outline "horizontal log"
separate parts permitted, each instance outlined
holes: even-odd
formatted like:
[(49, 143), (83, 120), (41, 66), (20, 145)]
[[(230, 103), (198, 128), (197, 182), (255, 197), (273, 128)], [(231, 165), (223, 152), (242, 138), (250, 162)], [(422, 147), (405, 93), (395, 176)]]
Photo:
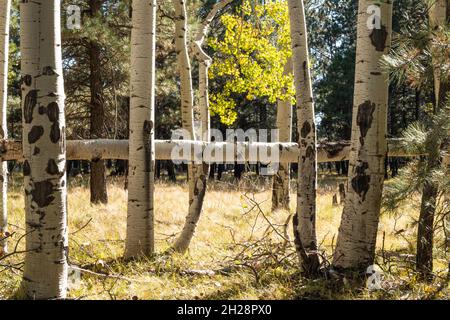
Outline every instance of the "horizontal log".
[[(256, 161), (267, 162), (285, 162), (294, 163), (298, 162), (299, 150), (297, 143), (248, 143), (213, 142), (209, 143), (199, 141), (177, 140), (155, 140), (156, 160), (172, 160), (179, 161), (183, 160), (213, 162)], [(112, 140), (100, 139), (98, 140), (75, 140), (67, 141), (67, 160), (87, 160), (128, 159), (128, 140)], [(317, 151), (318, 162), (322, 163), (348, 160), (351, 147), (348, 141), (340, 142), (323, 142), (318, 144)], [(0, 140), (0, 160), (5, 161), (15, 160), (23, 161), (22, 145), (20, 141), (6, 140)], [(419, 155), (406, 153), (401, 146), (401, 139), (389, 139), (389, 157), (410, 157)]]

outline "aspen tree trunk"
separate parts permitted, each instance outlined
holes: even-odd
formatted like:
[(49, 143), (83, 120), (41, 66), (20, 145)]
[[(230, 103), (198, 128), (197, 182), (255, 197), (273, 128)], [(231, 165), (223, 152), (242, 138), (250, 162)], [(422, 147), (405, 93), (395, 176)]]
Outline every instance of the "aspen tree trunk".
[[(224, 0), (216, 3), (203, 22), (195, 39), (193, 46), (193, 50), (195, 57), (199, 63), (199, 104), (201, 124), (200, 136), (203, 142), (210, 142), (210, 121), (209, 98), (209, 82), (208, 73), (212, 60), (203, 49), (202, 47), (208, 34), (210, 25), (219, 11), (234, 0)], [(209, 164), (205, 163), (201, 165), (189, 165), (188, 180), (189, 178), (189, 212), (181, 234), (174, 245), (174, 251), (185, 252), (188, 248), (200, 216), (207, 187), (207, 180), (210, 168)], [(186, 17), (185, 8), (176, 8), (176, 10), (182, 10), (182, 16)], [(180, 2), (179, 6), (186, 6)], [(178, 44), (177, 51), (179, 49), (181, 44)], [(192, 87), (191, 83), (188, 87)], [(186, 90), (186, 86), (182, 91)]]
[[(365, 0), (360, 0), (358, 9), (355, 89), (352, 126), (352, 148), (350, 154), (350, 165), (347, 186), (348, 191), (341, 220), (335, 253), (333, 260), (333, 267), (337, 269), (365, 272), (368, 266), (374, 263), (375, 250), (385, 170), (384, 162), (387, 151), (387, 139), (388, 76), (380, 67), (379, 62), (382, 56), (390, 51), (392, 20), (392, 1), (384, 1), (375, 7), (373, 1)], [(380, 14), (373, 14), (374, 7), (380, 9)]]
[[(90, 135), (91, 139), (99, 139), (105, 137), (104, 119), (105, 117), (103, 87), (101, 69), (101, 48), (99, 43), (92, 39), (89, 43), (88, 47), (90, 63), (90, 94), (91, 98), (90, 107)], [(90, 189), (91, 203), (108, 203), (105, 161), (92, 158), (90, 165)], [(100, 12), (104, 0), (90, 0), (89, 6), (91, 18), (97, 16)]]
[(24, 166), (26, 205), (26, 251), (22, 287), (24, 295), (31, 299), (60, 299), (66, 297), (67, 281), (67, 261), (68, 241), (66, 203), (66, 182), (64, 90), (61, 49), (60, 0), (36, 0), (21, 3), (21, 13), (22, 55), (24, 60), (22, 67), (22, 82), (24, 97), (23, 102), (24, 140), (23, 144), (25, 159)]
[[(319, 261), (317, 253), (316, 224), (317, 153), (316, 152), (316, 131), (313, 96), (309, 63), (308, 41), (305, 14), (304, 4), (303, 0), (288, 0), (293, 56), (293, 67), (296, 91), (297, 107), (297, 118), (299, 138), (299, 160), (297, 202), (297, 215), (293, 222), (297, 224), (294, 233), (296, 244), (296, 248), (299, 254), (300, 262), (302, 270), (305, 274), (312, 274), (316, 273), (319, 266)], [(299, 252), (304, 249), (306, 252), (307, 258)]]
[[(0, 2), (0, 33), (1, 37), (0, 58), (0, 101), (1, 105), (0, 126), (0, 139), (8, 139), (7, 116), (7, 96), (8, 72), (9, 38), (9, 25), (11, 4), (10, 0)], [(0, 161), (0, 257), (7, 252), (7, 198), (8, 178), (7, 161)]]
[[(191, 68), (191, 64), (189, 58), (187, 43), (187, 23), (186, 2), (183, 0), (173, 0), (175, 11), (175, 43), (177, 54), (181, 86), (181, 98), (182, 126), (191, 139), (195, 140), (194, 127), (194, 118), (193, 111), (194, 107)], [(198, 165), (191, 163), (188, 166), (189, 204), (188, 213), (181, 234), (175, 242), (172, 249), (178, 252), (186, 252), (193, 236), (200, 216), (206, 191), (206, 186), (208, 166), (206, 164)], [(203, 120), (209, 122), (209, 120)]]
[(155, 108), (155, 70), (156, 16), (157, 0), (133, 0), (133, 6), (131, 46), (131, 95), (130, 118), (129, 165), (128, 200), (127, 233), (126, 241), (125, 258), (134, 258), (140, 255), (148, 256), (154, 253), (154, 179), (155, 157), (155, 134), (154, 130)]
[(209, 99), (209, 81), (208, 74), (209, 68), (212, 63), (212, 59), (202, 48), (209, 31), (210, 25), (218, 13), (230, 3), (235, 0), (223, 0), (216, 3), (203, 22), (195, 39), (193, 46), (194, 57), (198, 60), (199, 64), (199, 105), (201, 121), (201, 137), (203, 141), (210, 142), (210, 122)]
[[(272, 203), (272, 211), (279, 209), (290, 210), (290, 164), (281, 162), (277, 173), (273, 178)], [(291, 142), (292, 138), (292, 106), (291, 101), (283, 101), (279, 100), (277, 104), (277, 118), (276, 127), (278, 130), (279, 137), (278, 138), (279, 142)], [(288, 59), (283, 74), (288, 75), (292, 73), (292, 59)]]
[[(416, 264), (416, 268), (425, 279), (432, 280), (433, 262), (434, 226), (437, 200), (439, 192), (439, 187), (434, 181), (425, 181), (423, 188), (421, 203), (421, 207), (418, 224)], [(448, 0), (435, 0), (429, 11), (429, 17), (430, 25), (433, 30), (437, 30), (440, 26), (445, 26), (448, 18), (447, 6)], [(441, 65), (436, 65), (433, 61), (434, 71), (435, 113), (445, 106), (447, 89), (447, 79), (441, 79)], [(439, 168), (441, 164), (440, 153), (440, 144), (436, 144), (430, 147), (434, 150), (430, 150), (427, 161), (428, 170), (431, 171)], [(442, 165), (446, 165), (445, 160)]]

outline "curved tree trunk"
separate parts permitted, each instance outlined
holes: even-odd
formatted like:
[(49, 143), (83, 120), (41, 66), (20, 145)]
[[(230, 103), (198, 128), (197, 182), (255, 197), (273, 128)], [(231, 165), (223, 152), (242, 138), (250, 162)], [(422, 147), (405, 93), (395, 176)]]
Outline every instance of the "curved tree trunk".
[(148, 256), (154, 253), (154, 179), (155, 157), (155, 134), (154, 130), (155, 106), (155, 54), (156, 32), (156, 0), (133, 0), (133, 6), (131, 48), (131, 88), (129, 162), (128, 205), (127, 230), (125, 258), (132, 258), (142, 255)]
[[(90, 107), (90, 135), (91, 139), (96, 139), (105, 138), (104, 117), (105, 119), (104, 101), (102, 77), (101, 56), (101, 48), (99, 43), (92, 39), (89, 43), (88, 48), (90, 63), (90, 94), (91, 98)], [(108, 201), (106, 178), (106, 173), (105, 162), (102, 160), (93, 159), (90, 164), (90, 201), (95, 204), (100, 203), (107, 203)], [(102, 0), (91, 0), (89, 2), (90, 16), (94, 17), (100, 14), (101, 6), (104, 1)]]
[[(317, 152), (316, 154), (316, 131), (313, 96), (309, 63), (308, 41), (305, 14), (304, 4), (303, 0), (288, 0), (292, 43), (294, 77), (295, 81), (297, 105), (297, 124), (299, 136), (299, 163), (297, 201), (297, 218), (297, 230), (293, 233), (296, 237), (296, 247), (299, 255), (302, 271), (307, 274), (316, 273), (319, 266), (319, 261), (317, 253), (316, 224)], [(304, 255), (299, 251), (306, 250), (307, 260)]]
[[(373, 6), (373, 1), (360, 0), (358, 10), (355, 88), (352, 128), (352, 144), (347, 192), (336, 248), (333, 260), (333, 267), (337, 269), (352, 269), (363, 272), (374, 262), (376, 239), (378, 227), (385, 170), (384, 162), (387, 151), (387, 143), (386, 139), (387, 129), (388, 85), (388, 76), (380, 67), (379, 62), (383, 54), (389, 53), (391, 39), (392, 9), (392, 1), (380, 2), (380, 6)], [(374, 19), (372, 11), (374, 7), (379, 8), (381, 13), (380, 19), (375, 12), (376, 21), (372, 29), (367, 24)], [(378, 27), (376, 22), (380, 22)]]
[(60, 0), (36, 0), (21, 3), (22, 67), (22, 82), (24, 97), (23, 101), (24, 141), (23, 145), (25, 158), (24, 166), (26, 205), (26, 250), (22, 288), (25, 296), (34, 299), (58, 299), (66, 297), (67, 281), (67, 260), (68, 242), (66, 204), (66, 180), (64, 94), (61, 47)]
[[(279, 168), (276, 174), (273, 178), (272, 203), (272, 211), (279, 209), (290, 210), (290, 163), (279, 163)], [(278, 140), (280, 142), (291, 142), (292, 138), (292, 105), (290, 101), (278, 101), (277, 106), (277, 119), (276, 126), (279, 135)], [(292, 60), (288, 59), (283, 74), (288, 75), (292, 73)]]
[[(439, 186), (433, 181), (425, 181), (423, 188), (421, 203), (421, 207), (418, 224), (416, 264), (416, 268), (424, 278), (431, 280), (433, 268), (433, 252), (434, 224), (437, 200), (439, 192)], [(445, 106), (448, 83), (446, 79), (441, 79), (441, 65), (436, 65), (433, 61), (434, 69), (434, 74), (435, 110), (436, 113)], [(429, 11), (429, 18), (431, 29), (437, 29), (441, 26), (445, 26), (448, 18), (448, 0), (436, 0), (431, 7)], [(430, 147), (428, 154), (427, 162), (428, 172), (438, 169), (441, 164), (440, 153), (440, 144), (436, 143)], [(442, 165), (446, 165), (445, 159)]]
[[(0, 139), (8, 139), (7, 116), (7, 96), (8, 72), (9, 38), (9, 25), (11, 4), (10, 0), (0, 2), (0, 33), (1, 37), (0, 58), (0, 101), (1, 105), (0, 124)], [(8, 178), (7, 161), (0, 161), (0, 257), (7, 252), (7, 196)]]
[[(194, 118), (193, 111), (194, 107), (191, 68), (187, 44), (187, 23), (186, 2), (183, 0), (173, 0), (175, 11), (175, 44), (177, 53), (179, 73), (180, 73), (182, 126), (186, 133), (191, 139), (195, 139), (194, 128)], [(201, 212), (206, 191), (206, 186), (208, 166), (205, 164), (199, 166), (189, 162), (188, 169), (189, 205), (188, 212), (184, 226), (180, 235), (173, 245), (173, 250), (180, 252), (185, 252), (188, 248), (195, 231)], [(199, 67), (205, 72), (205, 65)], [(205, 123), (210, 121), (204, 118)], [(202, 111), (203, 116), (206, 112)], [(207, 83), (203, 85), (207, 87)], [(203, 131), (207, 131), (206, 127)]]
[[(209, 86), (208, 71), (211, 64), (212, 60), (202, 48), (204, 41), (208, 34), (209, 28), (211, 23), (219, 11), (234, 0), (224, 0), (216, 3), (206, 18), (203, 22), (194, 42), (193, 49), (194, 54), (199, 63), (199, 104), (201, 123), (200, 138), (206, 142), (210, 142), (210, 122), (209, 99)], [(210, 166), (204, 162), (202, 165), (188, 165), (189, 201), (189, 211), (184, 226), (180, 235), (173, 246), (174, 251), (185, 252), (189, 247), (190, 242), (194, 235), (197, 224), (199, 220), (207, 187), (207, 182)], [(188, 107), (187, 100), (193, 110), (192, 91), (192, 84), (189, 57), (187, 52), (186, 35), (187, 28), (185, 3), (182, 1), (175, 1), (176, 16), (180, 18), (176, 23), (177, 48), (179, 60), (179, 67), (186, 70), (179, 72), (182, 79), (182, 111), (184, 115)], [(186, 123), (190, 120), (186, 119), (183, 123), (183, 128), (189, 131), (192, 131)], [(184, 101), (183, 97), (190, 98)]]

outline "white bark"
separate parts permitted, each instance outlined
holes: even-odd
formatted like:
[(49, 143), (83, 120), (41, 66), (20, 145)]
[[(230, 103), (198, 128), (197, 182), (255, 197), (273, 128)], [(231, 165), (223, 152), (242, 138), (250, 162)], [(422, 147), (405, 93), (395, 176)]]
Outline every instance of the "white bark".
[[(156, 159), (161, 160), (183, 160), (196, 161), (196, 150), (200, 150), (204, 157), (204, 162), (209, 163), (218, 162), (215, 157), (219, 154), (225, 155), (226, 150), (233, 150), (231, 155), (230, 162), (241, 161), (250, 161), (252, 151), (257, 157), (253, 160), (265, 162), (260, 155), (264, 153), (263, 150), (279, 150), (279, 161), (284, 162), (294, 163), (298, 162), (299, 150), (297, 143), (244, 143), (212, 142), (209, 143), (201, 141), (183, 140), (155, 140)], [(128, 160), (128, 140), (114, 140), (102, 139), (100, 140), (71, 140), (67, 141), (67, 149), (66, 158), (69, 160), (80, 160), (113, 159)], [(350, 148), (350, 141), (342, 141), (340, 142), (333, 142), (319, 143), (317, 146), (317, 159), (318, 163), (335, 162), (349, 160)], [(0, 158), (4, 161), (24, 161), (21, 141), (4, 140), (0, 140)], [(388, 144), (389, 148), (388, 157), (407, 157), (426, 156), (426, 154), (412, 154), (401, 148), (401, 139), (389, 139)], [(174, 148), (180, 149), (191, 150), (190, 153), (180, 155), (180, 157), (174, 158), (172, 155)], [(215, 150), (212, 152), (205, 152), (206, 148)], [(450, 153), (450, 149), (447, 149), (447, 153)]]
[(297, 209), (298, 229), (296, 233), (301, 237), (298, 240), (311, 258), (307, 261), (299, 254), (303, 271), (308, 272), (314, 272), (314, 268), (318, 267), (318, 259), (315, 253), (317, 249), (316, 224), (317, 155), (316, 150), (316, 131), (313, 96), (309, 62), (308, 42), (304, 4), (303, 0), (288, 0), (293, 55), (294, 75), (296, 89), (297, 111), (297, 124), (299, 136), (299, 148), (300, 152), (298, 161), (299, 167), (297, 199)]
[(350, 167), (347, 185), (348, 192), (342, 216), (336, 248), (333, 261), (333, 267), (340, 269), (352, 269), (363, 272), (374, 262), (376, 240), (380, 211), (385, 169), (384, 163), (387, 152), (387, 143), (386, 139), (387, 129), (388, 85), (388, 76), (380, 67), (379, 62), (383, 54), (388, 53), (391, 41), (392, 15), (392, 1), (380, 2), (381, 16), (381, 28), (369, 28), (368, 23), (372, 14), (368, 7), (373, 5), (373, 1), (360, 0), (358, 9), (355, 89), (352, 126), (352, 147), (350, 155)]
[[(278, 171), (273, 178), (272, 205), (272, 210), (281, 209), (289, 211), (290, 197), (290, 166), (289, 162), (280, 162)], [(284, 101), (279, 100), (277, 104), (277, 114), (276, 129), (278, 129), (278, 142), (291, 142), (292, 138), (292, 123), (293, 107), (290, 100)], [(285, 66), (284, 73), (286, 75), (292, 74), (292, 59), (289, 58)]]
[[(32, 299), (60, 299), (66, 297), (67, 281), (67, 261), (68, 241), (66, 203), (66, 179), (64, 94), (61, 45), (60, 12), (60, 0), (36, 0), (32, 2), (22, 3), (22, 49), (28, 48), (29, 58), (26, 50), (21, 50), (25, 60), (35, 66), (35, 61), (29, 61), (38, 55), (38, 72), (33, 68), (29, 70), (29, 65), (24, 64), (22, 71), (24, 91), (29, 91), (23, 100), (24, 118), (24, 152), (25, 158), (24, 167), (26, 202), (26, 252), (22, 286), (25, 296)], [(30, 42), (26, 41), (36, 37)]]
[(133, 14), (131, 42), (131, 95), (130, 118), (129, 165), (127, 233), (126, 241), (125, 258), (132, 258), (142, 255), (148, 256), (154, 253), (154, 178), (155, 156), (155, 134), (154, 130), (155, 110), (155, 54), (156, 32), (156, 0), (133, 0)]
[[(0, 33), (1, 37), (0, 56), (0, 101), (1, 105), (0, 124), (0, 139), (8, 139), (7, 116), (7, 96), (8, 72), (9, 38), (9, 25), (11, 4), (11, 0), (5, 0), (0, 3)], [(7, 162), (1, 161), (0, 164), (0, 257), (7, 252), (7, 242), (6, 238), (8, 225), (7, 220), (7, 199), (8, 177)]]
[(182, 123), (182, 128), (190, 135), (191, 139), (195, 140), (194, 130), (193, 95), (191, 69), (191, 65), (189, 57), (187, 42), (187, 26), (186, 1), (182, 0), (172, 0), (175, 10), (175, 45), (177, 53), (177, 58), (180, 80), (181, 101)]
[[(187, 40), (187, 21), (186, 2), (183, 0), (173, 0), (175, 11), (175, 44), (177, 52), (178, 64), (180, 77), (181, 95), (182, 128), (190, 135), (191, 139), (196, 139), (194, 132), (194, 119), (193, 112), (194, 108), (191, 67), (188, 51)], [(178, 252), (184, 252), (188, 249), (190, 242), (194, 235), (197, 224), (199, 220), (202, 209), (204, 197), (206, 192), (206, 184), (208, 168), (207, 164), (197, 165), (190, 163), (188, 167), (189, 207), (187, 217), (181, 233), (175, 242), (172, 249)], [(202, 131), (207, 132), (210, 124), (207, 124)], [(204, 123), (209, 123), (209, 119), (203, 118)], [(204, 90), (207, 89), (207, 83), (204, 83)], [(205, 117), (205, 109), (201, 112)]]

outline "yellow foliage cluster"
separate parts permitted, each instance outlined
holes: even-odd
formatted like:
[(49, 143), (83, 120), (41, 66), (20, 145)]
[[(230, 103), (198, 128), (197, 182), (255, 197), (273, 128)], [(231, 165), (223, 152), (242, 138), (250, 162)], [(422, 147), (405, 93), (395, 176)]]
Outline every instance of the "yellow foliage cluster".
[(211, 93), (210, 100), (212, 113), (220, 116), (222, 124), (232, 125), (237, 117), (235, 96), (244, 95), (247, 100), (253, 100), (257, 98), (266, 98), (270, 103), (274, 103), (278, 100), (294, 100), (293, 74), (285, 75), (284, 71), (285, 65), (292, 54), (291, 50), (290, 33), (288, 10), (286, 2), (272, 2), (265, 4), (252, 4), (250, 0), (245, 0), (235, 14), (225, 14), (220, 18), (225, 28), (225, 34), (223, 39), (209, 39), (209, 44), (215, 52), (215, 58), (210, 70), (209, 78), (223, 84), (221, 92)]

